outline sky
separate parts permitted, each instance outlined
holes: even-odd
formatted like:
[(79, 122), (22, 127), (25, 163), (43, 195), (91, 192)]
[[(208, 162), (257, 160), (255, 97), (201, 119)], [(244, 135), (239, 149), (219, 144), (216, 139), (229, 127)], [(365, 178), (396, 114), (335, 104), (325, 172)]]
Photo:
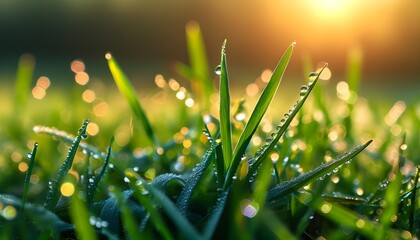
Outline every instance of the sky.
[(220, 58), (220, 50), (223, 40), (227, 39), (228, 64), (236, 69), (253, 70), (262, 70), (266, 68), (273, 68), (284, 51), (294, 41), (298, 42), (289, 68), (291, 73), (301, 74), (303, 56), (309, 56), (314, 63), (328, 62), (333, 74), (340, 76), (345, 74), (349, 52), (360, 51), (363, 61), (363, 74), (371, 81), (392, 81), (411, 83), (419, 79), (417, 72), (420, 68), (420, 0), (298, 0), (224, 1), (220, 0), (204, 1), (185, 0), (171, 1), (130, 0), (112, 1), (89, 1), (75, 0), (53, 1), (42, 0), (34, 2), (4, 0), (0, 1), (0, 71), (9, 71), (22, 53), (31, 53), (36, 59), (39, 68), (58, 65), (68, 69), (71, 60), (82, 59), (105, 65), (104, 54), (110, 50), (116, 58), (123, 62), (132, 63), (140, 70), (147, 70), (151, 66), (167, 71), (174, 61), (188, 62), (188, 57), (185, 39), (185, 26), (193, 20), (199, 24), (203, 33), (211, 66), (216, 66)]

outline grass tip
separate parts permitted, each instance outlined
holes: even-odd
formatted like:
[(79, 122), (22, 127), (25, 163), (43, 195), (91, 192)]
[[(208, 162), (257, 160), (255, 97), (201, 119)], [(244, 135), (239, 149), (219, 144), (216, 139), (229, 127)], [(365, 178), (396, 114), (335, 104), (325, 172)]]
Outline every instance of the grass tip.
[(110, 60), (112, 57), (111, 51), (110, 53), (109, 51), (105, 53), (105, 58), (108, 60)]

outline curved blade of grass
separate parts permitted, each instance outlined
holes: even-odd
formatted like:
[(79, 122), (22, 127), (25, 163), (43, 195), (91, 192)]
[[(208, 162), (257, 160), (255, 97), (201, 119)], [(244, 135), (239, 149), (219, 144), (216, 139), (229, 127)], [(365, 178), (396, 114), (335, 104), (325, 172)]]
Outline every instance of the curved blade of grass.
[(89, 220), (90, 216), (89, 217), (89, 212), (83, 201), (77, 196), (77, 192), (76, 195), (73, 199), (70, 205), (70, 216), (72, 220), (73, 223), (75, 223), (75, 229), (79, 238), (82, 239), (97, 239), (97, 236), (95, 230), (92, 225), (91, 225)]
[(184, 237), (191, 239), (201, 239), (200, 235), (194, 227), (183, 215), (169, 198), (159, 190), (151, 184), (149, 184), (143, 179), (135, 172), (133, 170), (127, 169), (125, 172), (127, 177), (136, 181), (133, 182), (139, 183), (144, 186), (145, 189), (154, 197), (153, 200), (161, 206), (167, 215), (172, 221)]
[(140, 177), (135, 171), (125, 171), (127, 177), (130, 179), (130, 188), (134, 191), (134, 195), (140, 203), (142, 205), (146, 208), (148, 214), (143, 220), (139, 228), (144, 228), (145, 222), (150, 218), (154, 224), (157, 230), (162, 236), (165, 239), (173, 239), (173, 238), (169, 229), (158, 210), (155, 207), (153, 202), (145, 193), (143, 182), (139, 181)]
[(216, 144), (212, 144), (210, 148), (208, 149), (203, 157), (203, 160), (195, 166), (190, 175), (186, 180), (185, 185), (177, 201), (176, 205), (179, 212), (185, 216), (187, 211), (192, 194), (211, 162), (215, 157), (215, 152)]
[(287, 115), (288, 117), (283, 118), (277, 128), (278, 130), (273, 134), (275, 134), (274, 138), (269, 141), (265, 146), (263, 146), (256, 157), (255, 161), (248, 172), (247, 177), (248, 181), (255, 174), (264, 159), (266, 159), (269, 154), (273, 151), (275, 146), (290, 124), (305, 102), (309, 95), (312, 91), (319, 78), (320, 75), (326, 66), (325, 65), (318, 74), (314, 81), (307, 85), (300, 88), (307, 89), (297, 102), (293, 109), (291, 109)]
[[(62, 231), (71, 230), (74, 228), (73, 224), (70, 224), (60, 219), (57, 215), (41, 206), (33, 204), (29, 204), (21, 205), (22, 200), (15, 197), (16, 196), (4, 194), (0, 194), (0, 203), (4, 206), (12, 206), (16, 208), (25, 208), (24, 214), (29, 217), (38, 229), (42, 231), (50, 230), (54, 230), (59, 232)], [(18, 211), (23, 212), (22, 209)]]
[(70, 146), (69, 152), (65, 160), (61, 166), (58, 173), (56, 178), (51, 182), (50, 190), (44, 205), (48, 210), (53, 211), (57, 205), (60, 195), (61, 195), (59, 189), (65, 177), (69, 171), (72, 165), (78, 147), (82, 138), (86, 138), (86, 129), (89, 122), (88, 119), (83, 122), (82, 127), (78, 130), (78, 134), (73, 142), (71, 148)]
[[(34, 146), (31, 153), (30, 154), (30, 161), (28, 167), (28, 169), (25, 175), (24, 186), (23, 194), (22, 199), (21, 206), (23, 206), (25, 206), (28, 194), (30, 183), (30, 177), (31, 177), (34, 164), (35, 160), (36, 153), (37, 153), (38, 144), (37, 141), (34, 145)], [(24, 208), (23, 207), (21, 208), (21, 212), (23, 215)]]
[(272, 75), (271, 79), (262, 93), (255, 107), (245, 128), (240, 137), (236, 146), (233, 154), (232, 161), (228, 169), (224, 184), (224, 190), (228, 189), (232, 181), (232, 179), (238, 167), (242, 157), (245, 152), (248, 145), (259, 124), (274, 96), (277, 91), (283, 75), (290, 59), (292, 54), (295, 43), (290, 45), (281, 58)]
[(159, 145), (153, 129), (148, 118), (137, 97), (136, 91), (130, 81), (126, 76), (122, 69), (118, 64), (114, 57), (109, 53), (107, 53), (106, 56), (108, 63), (110, 71), (117, 86), (126, 99), (131, 109), (134, 114), (143, 125), (147, 135), (151, 142), (155, 144), (156, 146)]
[(211, 214), (207, 223), (204, 230), (203, 237), (205, 239), (212, 239), (213, 236), (219, 222), (219, 220), (224, 210), (229, 191), (224, 191), (218, 199), (214, 209)]
[(232, 156), (232, 132), (231, 127), (230, 104), (230, 94), (228, 77), (227, 68), (225, 46), (226, 48), (226, 38), (223, 43), (221, 52), (220, 75), (220, 131), (222, 146), (223, 157), (226, 167), (230, 165)]
[(357, 155), (370, 144), (373, 140), (369, 140), (369, 141), (363, 144), (358, 146), (349, 152), (337, 157), (332, 161), (326, 164), (319, 166), (313, 170), (299, 176), (288, 181), (284, 182), (269, 190), (267, 194), (267, 203), (271, 204), (280, 199), (285, 197), (318, 178), (332, 171), (346, 162), (349, 161)]
[(141, 239), (139, 235), (138, 228), (137, 229), (138, 224), (135, 219), (133, 214), (130, 209), (127, 202), (127, 198), (123, 197), (122, 193), (117, 190), (116, 192), (115, 190), (115, 194), (118, 200), (118, 205), (121, 212), (122, 221), (124, 228), (127, 232), (129, 240), (130, 239), (139, 240)]

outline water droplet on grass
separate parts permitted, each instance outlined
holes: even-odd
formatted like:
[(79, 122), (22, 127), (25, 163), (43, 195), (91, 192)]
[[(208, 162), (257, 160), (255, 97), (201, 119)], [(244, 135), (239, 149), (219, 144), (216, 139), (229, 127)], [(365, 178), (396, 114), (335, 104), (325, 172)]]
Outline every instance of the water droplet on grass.
[(221, 74), (221, 65), (218, 65), (215, 69), (215, 71), (216, 75), (220, 76)]
[(296, 41), (293, 41), (292, 44), (292, 46), (296, 46)]
[(82, 139), (85, 139), (89, 136), (85, 133), (81, 135)]
[(30, 153), (28, 153), (27, 156), (29, 159), (32, 158), (32, 154)]
[(309, 74), (309, 78), (316, 77), (318, 76), (318, 73), (316, 72), (312, 72), (310, 73)]

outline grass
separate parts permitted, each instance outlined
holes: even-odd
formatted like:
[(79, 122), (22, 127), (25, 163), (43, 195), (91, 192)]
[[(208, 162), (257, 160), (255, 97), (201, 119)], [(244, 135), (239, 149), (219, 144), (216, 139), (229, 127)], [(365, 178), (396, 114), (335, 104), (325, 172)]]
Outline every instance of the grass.
[[(104, 111), (101, 107), (105, 101), (100, 96), (92, 101), (80, 101), (80, 96), (98, 85), (76, 85), (68, 103), (68, 112), (49, 104), (43, 104), (42, 111), (32, 107), (29, 94), (34, 63), (22, 61), (19, 65), (16, 87), (16, 110), (1, 124), (6, 125), (0, 138), (0, 220), (0, 238), (15, 238), (156, 239), (255, 239), (411, 239), (419, 235), (419, 201), (417, 196), (419, 153), (418, 148), (419, 139), (418, 100), (411, 103), (398, 102), (384, 113), (359, 94), (361, 60), (359, 52), (350, 53), (347, 85), (332, 99), (319, 84), (327, 65), (315, 70), (309, 58), (304, 60), (305, 84), (296, 91), (296, 104), (282, 116), (271, 116), (269, 112), (295, 47), (295, 42), (286, 49), (253, 107), (245, 105), (249, 99), (237, 102), (231, 95), (227, 58), (227, 40), (222, 44), (221, 61), (215, 72), (219, 85), (219, 92), (215, 91), (210, 79), (214, 76), (209, 71), (202, 35), (198, 24), (189, 24), (186, 28), (191, 67), (180, 63), (176, 68), (179, 73), (191, 80), (192, 92), (175, 80), (166, 80), (160, 74), (155, 78), (158, 88), (154, 95), (168, 100), (163, 103), (168, 113), (156, 114), (151, 104), (155, 98), (138, 94), (114, 56), (107, 52), (106, 58), (116, 86)], [(128, 111), (119, 111), (112, 103), (117, 99), (124, 99), (118, 106)], [(106, 108), (114, 114), (101, 117)], [(216, 93), (218, 100), (212, 102)], [(100, 131), (92, 131), (96, 126)]]

